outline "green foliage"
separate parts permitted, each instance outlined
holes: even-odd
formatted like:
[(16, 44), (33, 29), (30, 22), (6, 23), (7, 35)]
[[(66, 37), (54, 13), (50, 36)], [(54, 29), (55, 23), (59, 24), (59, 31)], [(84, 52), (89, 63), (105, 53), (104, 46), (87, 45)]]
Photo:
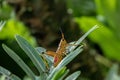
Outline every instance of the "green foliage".
[(57, 80), (57, 79), (62, 77), (65, 73), (66, 71), (66, 67), (64, 67), (62, 68), (56, 72), (57, 73), (53, 76), (52, 80)]
[(119, 23), (120, 19), (120, 1), (118, 0), (105, 0), (103, 1), (99, 0), (95, 0), (98, 14), (99, 15), (103, 16), (103, 17), (109, 25), (108, 28), (109, 26), (119, 38), (120, 40), (120, 35), (119, 31), (120, 25)]
[(15, 80), (22, 80), (20, 78), (13, 74), (11, 72), (4, 68), (0, 66), (0, 73), (4, 74), (4, 75), (0, 77), (0, 80), (6, 80), (6, 76), (8, 80), (10, 79)]
[(5, 25), (6, 22), (2, 21), (0, 23), (0, 32), (2, 30), (4, 25)]
[(3, 0), (2, 2), (1, 0), (0, 11), (0, 20), (6, 20), (6, 24), (5, 25), (2, 29), (0, 27), (0, 40), (9, 40), (9, 42), (12, 42), (14, 38), (15, 34), (17, 34), (21, 35), (27, 39), (31, 44), (35, 46), (36, 44), (36, 43), (35, 39), (31, 36), (29, 31), (24, 24), (15, 18), (15, 13), (13, 8), (9, 5), (8, 4), (7, 2)]
[[(93, 24), (98, 24), (102, 26), (99, 30), (100, 31), (97, 31), (89, 36), (90, 40), (91, 40), (99, 45), (102, 50), (103, 54), (108, 57), (115, 60), (119, 60), (120, 62), (120, 56), (119, 52), (120, 48), (119, 43), (120, 45), (119, 39), (120, 41), (120, 35), (119, 31), (120, 27), (119, 20), (120, 22), (120, 1), (118, 0), (103, 0), (105, 1), (100, 0), (96, 0), (93, 2), (92, 0), (86, 1), (88, 0), (82, 1), (84, 0), (70, 0), (70, 2), (67, 2), (68, 6), (68, 8), (71, 8), (73, 12), (74, 15), (76, 15), (76, 13), (78, 13), (77, 15), (82, 16), (80, 17), (76, 16), (75, 21), (76, 19), (76, 21), (79, 25), (80, 29), (81, 29), (86, 32), (90, 27), (91, 26), (95, 25)], [(88, 10), (94, 10), (94, 9), (90, 8), (94, 6), (95, 9), (95, 5), (96, 7), (96, 15), (90, 16), (89, 17), (84, 14), (80, 15), (82, 14), (79, 12), (81, 10), (82, 13), (81, 6), (83, 10), (87, 13), (91, 12)], [(90, 5), (85, 5), (87, 4), (92, 4)], [(87, 9), (83, 8), (86, 7)], [(85, 7), (82, 7), (83, 5)], [(82, 3), (82, 6), (81, 5)]]
[[(76, 18), (76, 22), (78, 23), (80, 27), (83, 31), (87, 31), (90, 27), (88, 26), (93, 26), (94, 24), (98, 24), (102, 26), (99, 30), (99, 31), (96, 32), (89, 36), (92, 41), (98, 43), (102, 49), (105, 55), (110, 58), (118, 60), (120, 60), (120, 55), (118, 51), (120, 50), (120, 46), (117, 44), (120, 44), (119, 39), (119, 34), (120, 36), (119, 30), (120, 26), (119, 23), (120, 19), (119, 21), (120, 17), (119, 19), (120, 15), (119, 17), (120, 11), (120, 1), (118, 0), (105, 0), (103, 1), (99, 0), (95, 0), (96, 5), (98, 14), (99, 15), (98, 17), (98, 21), (97, 18), (93, 17), (84, 17), (86, 16), (78, 17)], [(75, 7), (71, 9), (73, 9), (73, 11), (79, 8), (76, 4), (72, 3), (71, 3), (70, 7)], [(106, 19), (106, 21), (109, 25), (109, 26), (103, 23), (101, 23), (103, 22), (105, 22)], [(81, 3), (77, 0), (75, 1), (79, 4)], [(117, 48), (113, 48), (114, 45)], [(69, 1), (68, 4), (70, 4)], [(86, 10), (85, 10), (86, 12), (88, 11)], [(74, 14), (76, 14), (75, 11)], [(101, 22), (100, 21), (101, 21), (103, 21)]]
[(9, 19), (12, 15), (13, 13), (13, 9), (4, 1), (2, 2), (1, 0), (0, 4), (1, 2), (0, 7), (0, 20), (5, 20)]
[[(13, 19), (15, 17), (13, 9), (2, 0), (3, 2), (4, 3), (0, 3), (2, 6), (0, 4), (0, 20), (5, 20), (7, 19), (5, 26), (0, 27), (0, 39), (2, 40), (6, 40), (10, 41), (14, 39), (14, 35), (17, 34), (16, 39), (18, 43), (23, 50), (31, 60), (39, 72), (40, 74), (40, 76), (36, 76), (34, 73), (21, 58), (17, 55), (18, 53), (19, 52), (16, 53), (5, 45), (3, 43), (3, 47), (10, 57), (14, 59), (22, 69), (26, 72), (27, 75), (28, 76), (23, 79), (25, 80), (29, 80), (36, 79), (41, 80), (50, 79), (55, 80), (59, 78), (59, 80), (63, 80), (65, 78), (69, 71), (65, 66), (83, 50), (81, 45), (76, 47), (77, 46), (68, 47), (70, 54), (65, 57), (56, 68), (54, 68), (52, 67), (53, 63), (53, 58), (50, 57), (44, 54), (41, 54), (46, 52), (46, 49), (39, 47), (35, 48), (30, 45), (30, 44), (34, 45), (35, 44), (35, 40), (31, 37), (29, 32), (27, 28), (19, 21), (15, 19)], [(120, 35), (119, 31), (120, 27), (119, 20), (120, 22), (120, 0), (95, 0), (95, 3), (94, 0), (67, 0), (67, 3), (68, 11), (71, 15), (73, 13), (74, 16), (82, 16), (82, 17), (78, 17), (75, 19), (78, 24), (79, 24), (80, 28), (81, 29), (85, 32), (92, 26), (95, 24), (97, 24), (101, 26), (101, 28), (97, 31), (91, 34), (89, 37), (90, 40), (98, 44), (102, 50), (102, 51), (104, 54), (106, 56), (112, 59), (120, 61), (120, 56), (119, 52), (120, 48)], [(119, 80), (120, 78), (120, 77), (117, 73), (118, 69), (118, 65), (117, 67), (116, 65), (112, 67), (106, 78), (106, 80)], [(11, 78), (14, 80), (19, 80), (19, 78), (7, 70), (1, 67), (0, 68), (0, 73), (4, 74), (0, 79), (0, 80), (4, 80), (5, 78), (6, 77)], [(79, 45), (83, 40), (90, 32), (94, 30), (93, 27), (92, 29), (76, 42), (75, 45)], [(66, 80), (68, 79), (69, 80), (79, 76), (80, 72), (78, 72), (80, 71), (76, 72), (70, 76), (66, 78)], [(45, 61), (47, 61), (47, 63), (50, 68), (50, 70), (49, 71), (46, 67)], [(84, 78), (84, 77), (80, 79), (83, 80), (89, 80), (88, 78)], [(92, 17), (84, 17), (86, 15), (92, 15)], [(26, 38), (24, 40), (21, 36), (18, 35), (21, 35)], [(1, 22), (0, 25), (4, 25), (5, 24)], [(29, 41), (29, 43), (25, 40), (26, 39)], [(16, 47), (13, 48), (17, 51)], [(96, 13), (95, 10), (95, 9), (97, 9)], [(9, 19), (11, 18), (12, 16), (12, 19)], [(42, 58), (45, 57), (45, 59)], [(15, 45), (10, 45), (13, 46)]]
[(75, 72), (66, 78), (65, 80), (76, 80), (76, 78), (80, 75), (80, 71), (76, 71), (78, 72)]
[(40, 55), (39, 57), (39, 55), (35, 49), (24, 39), (21, 37), (17, 35), (16, 36), (16, 40), (25, 53), (29, 56), (32, 61), (33, 63), (34, 61), (34, 64), (38, 70), (38, 71), (42, 73), (45, 72), (45, 65), (42, 64), (44, 64), (42, 59)]
[(68, 10), (69, 13), (73, 13), (74, 16), (89, 15), (91, 15), (89, 14), (94, 15), (92, 13), (96, 12), (95, 11), (95, 5), (93, 0), (67, 0), (67, 4)]
[[(75, 20), (79, 25), (80, 29), (81, 29), (85, 32), (91, 27), (89, 26), (94, 26), (92, 25), (97, 24), (101, 26), (101, 28), (97, 31), (88, 36), (90, 40), (94, 45), (94, 43), (98, 45), (99, 46), (101, 50), (99, 51), (103, 52), (103, 55), (101, 56), (105, 55), (105, 56), (110, 58), (111, 60), (120, 61), (120, 53), (119, 55), (120, 51), (119, 52), (120, 48), (120, 23), (119, 25), (120, 19), (120, 0), (88, 0), (90, 1), (84, 0), (85, 1), (81, 0), (70, 0), (70, 1), (68, 0), (67, 4), (69, 9), (70, 8), (73, 10), (71, 10), (75, 16), (76, 17)], [(118, 77), (117, 71), (114, 71), (114, 70), (109, 74), (113, 73), (113, 74), (108, 76), (106, 80), (120, 80), (119, 75)], [(93, 13), (96, 8), (95, 14), (92, 14), (92, 16), (88, 16), (88, 14), (86, 17), (86, 14), (81, 14), (83, 11), (89, 14), (93, 9)], [(85, 5), (87, 4), (91, 4), (89, 3), (94, 3), (90, 5)], [(119, 68), (113, 67), (117, 69)], [(94, 7), (94, 8), (91, 7), (95, 6)], [(86, 78), (84, 79), (86, 80)], [(95, 2), (92, 2), (93, 1)], [(85, 9), (86, 8), (88, 9)]]
[(31, 76), (32, 79), (35, 79), (35, 77), (31, 70), (29, 68), (19, 56), (13, 51), (5, 45), (3, 43), (2, 47), (3, 45), (3, 48), (14, 61), (16, 61), (17, 64), (25, 71), (28, 76)]
[[(103, 24), (99, 22), (99, 21), (92, 17), (82, 17), (80, 18), (76, 18), (76, 21), (79, 25), (82, 30), (86, 32), (90, 27), (88, 26), (91, 26), (95, 24), (101, 25), (101, 28), (97, 31), (96, 31), (90, 35), (88, 37), (94, 42), (98, 43), (106, 56), (113, 59), (120, 60), (120, 56), (119, 52), (120, 48), (120, 45), (117, 44), (120, 44), (120, 43), (119, 39), (115, 36), (114, 32)], [(115, 48), (112, 47), (115, 46)]]
[(10, 20), (6, 21), (6, 23), (4, 27), (3, 27), (1, 31), (0, 29), (0, 39), (3, 40), (9, 40), (10, 41), (14, 39), (14, 35), (17, 34), (24, 36), (32, 45), (35, 45), (35, 40), (31, 35), (30, 37), (30, 32), (29, 31), (22, 22), (19, 21), (14, 19), (8, 19)]
[[(80, 75), (80, 71), (78, 71), (72, 74), (66, 78), (65, 78), (67, 74), (68, 74), (69, 70), (68, 69), (67, 70), (65, 66), (71, 61), (80, 53), (81, 53), (83, 49), (82, 50), (82, 46), (79, 46), (79, 45), (85, 37), (89, 34), (98, 27), (95, 26), (92, 28), (84, 35), (77, 41), (75, 45), (77, 46), (72, 46), (69, 48), (70, 50), (69, 54), (59, 63), (57, 67), (50, 66), (50, 70), (47, 70), (46, 65), (41, 55), (45, 55), (41, 52), (47, 51), (45, 49), (40, 47), (36, 48), (33, 48), (28, 41), (21, 37), (22, 36), (16, 35), (16, 37), (15, 37), (17, 42), (22, 49), (31, 60), (39, 72), (40, 75), (39, 76), (35, 75), (35, 74), (21, 58), (11, 49), (4, 44), (2, 45), (4, 50), (5, 50), (8, 55), (21, 67), (27, 75), (28, 76), (33, 80), (54, 80), (58, 79), (62, 80), (63, 79), (67, 80), (71, 80), (75, 79), (74, 80)], [(9, 78), (12, 78), (14, 80), (21, 80), (17, 77), (10, 77), (12, 76), (8, 74), (13, 74), (11, 73), (7, 70), (1, 67), (0, 68), (0, 73), (4, 74), (5, 75)], [(50, 60), (50, 58), (48, 57), (45, 58), (49, 58), (45, 60)], [(53, 63), (52, 61), (51, 65)], [(39, 53), (40, 51), (41, 53)], [(47, 54), (46, 56), (48, 56)]]

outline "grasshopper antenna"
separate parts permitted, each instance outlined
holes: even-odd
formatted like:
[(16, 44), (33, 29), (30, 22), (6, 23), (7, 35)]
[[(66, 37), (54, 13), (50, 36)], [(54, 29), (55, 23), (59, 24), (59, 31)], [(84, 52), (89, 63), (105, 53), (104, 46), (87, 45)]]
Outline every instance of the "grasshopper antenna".
[(63, 39), (64, 39), (64, 35), (62, 30), (61, 27), (59, 28)]

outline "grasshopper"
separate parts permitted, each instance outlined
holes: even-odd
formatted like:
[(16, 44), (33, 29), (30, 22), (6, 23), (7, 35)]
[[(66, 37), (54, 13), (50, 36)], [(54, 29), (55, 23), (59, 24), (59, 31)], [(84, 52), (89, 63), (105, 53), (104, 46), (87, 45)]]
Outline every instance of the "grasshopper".
[(54, 57), (54, 67), (56, 67), (65, 56), (66, 54), (66, 48), (68, 45), (68, 44), (64, 37), (64, 34), (62, 32), (62, 37), (59, 44), (58, 48), (57, 48), (56, 52), (51, 51), (47, 51), (46, 54), (50, 56)]

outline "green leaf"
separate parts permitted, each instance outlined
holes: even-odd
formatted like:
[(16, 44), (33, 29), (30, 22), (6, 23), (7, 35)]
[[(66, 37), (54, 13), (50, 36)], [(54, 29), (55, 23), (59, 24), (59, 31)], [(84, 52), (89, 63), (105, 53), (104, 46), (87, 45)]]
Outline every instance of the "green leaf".
[[(120, 40), (120, 30), (119, 32), (120, 25), (119, 20), (120, 22), (120, 15), (119, 17), (120, 11), (120, 0), (105, 0), (103, 1), (99, 0), (95, 0), (96, 5), (96, 9), (98, 13), (98, 15), (100, 15), (101, 17), (101, 14), (104, 19), (105, 20), (107, 20), (104, 22), (107, 22), (107, 26), (112, 29), (112, 31), (116, 34), (114, 35), (118, 35), (117, 36)], [(100, 18), (98, 17), (98, 19), (102, 19)]]
[(5, 21), (1, 21), (0, 24), (0, 32), (4, 26), (6, 22)]
[[(37, 48), (35, 48), (36, 50), (39, 53), (40, 56), (42, 56), (44, 58), (43, 60), (47, 60), (45, 61), (49, 65), (49, 67), (53, 65), (53, 62), (52, 61), (53, 61), (53, 58), (51, 59), (51, 56), (49, 56), (45, 54), (46, 53), (46, 49), (42, 47), (37, 47)], [(47, 62), (46, 61), (47, 61)]]
[(74, 49), (79, 45), (80, 45), (81, 42), (92, 32), (100, 26), (96, 25), (94, 26), (88, 31), (80, 38), (79, 38), (77, 42), (76, 41), (74, 45), (76, 45), (71, 47), (70, 46), (69, 51), (75, 50)]
[(0, 66), (0, 73), (7, 75), (10, 75), (11, 73), (11, 72), (4, 68)]
[(118, 74), (119, 68), (118, 64), (114, 64), (111, 68), (105, 80), (120, 80), (120, 76)]
[(0, 66), (0, 73), (1, 73), (12, 80), (21, 80), (19, 77), (11, 73), (11, 72), (4, 68)]
[[(107, 57), (115, 60), (119, 60), (120, 62), (120, 54), (119, 53), (120, 47), (119, 43), (120, 45), (120, 41), (118, 37), (116, 37), (116, 36), (112, 30), (113, 29), (109, 29), (108, 26), (106, 26), (94, 18), (92, 17), (80, 17), (82, 18), (77, 18), (75, 19), (76, 21), (79, 25), (81, 29), (85, 32), (87, 32), (91, 27), (92, 26), (95, 24), (97, 24), (101, 26), (103, 27), (101, 27), (95, 31), (93, 32), (95, 33), (92, 33), (88, 36), (90, 40), (98, 44), (99, 44), (99, 45), (103, 52), (106, 57), (107, 55)], [(116, 48), (113, 47), (114, 45), (115, 47)]]
[(6, 75), (1, 75), (0, 78), (0, 80), (5, 80), (6, 77), (9, 79)]
[(27, 27), (23, 24), (24, 23), (17, 20), (15, 18), (13, 19), (8, 19), (5, 24), (5, 26), (4, 23), (4, 20), (1, 25), (4, 25), (0, 32), (0, 39), (4, 40), (8, 40), (8, 42), (10, 42), (14, 40), (14, 36), (17, 34), (24, 36), (26, 40), (27, 39), (33, 46), (36, 46), (36, 40), (31, 36), (29, 31)]
[(77, 71), (75, 72), (66, 78), (65, 80), (76, 80), (80, 74), (82, 72), (79, 71)]
[(36, 52), (37, 50), (39, 54), (45, 53), (46, 51), (46, 49), (42, 47), (36, 47), (35, 50), (36, 48)]
[(35, 75), (30, 69), (19, 56), (13, 51), (5, 45), (3, 43), (2, 47), (3, 45), (3, 48), (10, 57), (23, 69), (27, 75), (33, 79), (35, 79)]
[(59, 69), (55, 74), (51, 80), (56, 80), (61, 78), (64, 73), (65, 75), (66, 70), (66, 67), (62, 67), (64, 68)]
[(25, 39), (18, 35), (16, 35), (16, 39), (19, 45), (23, 50), (29, 57), (32, 61), (33, 63), (36, 67), (40, 73), (42, 73), (46, 71), (46, 68), (44, 63), (41, 57), (42, 56), (39, 56), (38, 52), (28, 43)]
[(52, 57), (45, 54), (46, 53), (46, 49), (41, 47), (38, 47), (34, 49), (39, 53), (39, 55), (43, 57), (49, 62), (50, 62), (51, 65), (53, 58), (50, 58)]
[(67, 69), (63, 75), (59, 78), (59, 80), (63, 80), (65, 76), (69, 73), (69, 69)]
[(10, 76), (11, 80), (22, 80), (20, 78), (13, 74), (11, 75)]

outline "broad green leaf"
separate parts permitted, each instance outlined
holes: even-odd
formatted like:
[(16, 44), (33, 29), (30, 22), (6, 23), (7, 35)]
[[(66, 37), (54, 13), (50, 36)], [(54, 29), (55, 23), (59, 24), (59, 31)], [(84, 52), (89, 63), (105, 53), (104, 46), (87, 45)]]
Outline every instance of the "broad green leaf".
[(100, 0), (95, 0), (96, 6), (97, 12), (98, 10), (98, 15), (102, 15), (106, 21), (109, 26), (107, 27), (112, 28), (112, 31), (116, 34), (119, 39), (120, 39), (120, 30), (119, 32), (120, 24), (119, 25), (120, 18), (120, 14), (119, 16), (120, 12), (120, 0), (102, 0), (104, 1)]
[(113, 31), (106, 26), (104, 25), (100, 22), (94, 18), (92, 17), (80, 17), (82, 18), (77, 18), (75, 19), (76, 21), (79, 25), (81, 29), (85, 32), (87, 32), (91, 27), (92, 26), (96, 24), (100, 25), (101, 27), (95, 31), (93, 32), (95, 33), (92, 33), (88, 36), (90, 40), (91, 40), (96, 43), (99, 44), (99, 45), (103, 52), (105, 56), (106, 56), (112, 59), (119, 60), (120, 62), (120, 50), (119, 52), (120, 48), (120, 44), (119, 46), (120, 42), (120, 41), (116, 36)]
[[(19, 56), (13, 51), (5, 45), (3, 43), (3, 46), (2, 44), (3, 48), (10, 57), (23, 69), (27, 75), (33, 79), (35, 79), (35, 75), (30, 69)], [(13, 77), (14, 77), (14, 76), (13, 75)]]
[(16, 39), (19, 45), (23, 50), (29, 57), (32, 61), (33, 63), (36, 67), (40, 73), (42, 73), (46, 71), (46, 68), (44, 63), (41, 57), (42, 56), (39, 56), (38, 52), (28, 43), (29, 42), (25, 40), (25, 39), (18, 35), (16, 35)]
[(76, 80), (80, 74), (82, 72), (79, 71), (77, 71), (73, 73), (64, 80)]
[(27, 27), (21, 22), (15, 19), (10, 19), (6, 21), (5, 24), (6, 25), (4, 25), (4, 21), (2, 24), (3, 25), (5, 26), (4, 27), (1, 29), (0, 34), (0, 39), (5, 40), (11, 41), (14, 40), (14, 36), (17, 34), (22, 35), (24, 38), (25, 36), (25, 40), (26, 38), (31, 44), (35, 46), (36, 44), (36, 43), (35, 39), (31, 36), (29, 31)]

